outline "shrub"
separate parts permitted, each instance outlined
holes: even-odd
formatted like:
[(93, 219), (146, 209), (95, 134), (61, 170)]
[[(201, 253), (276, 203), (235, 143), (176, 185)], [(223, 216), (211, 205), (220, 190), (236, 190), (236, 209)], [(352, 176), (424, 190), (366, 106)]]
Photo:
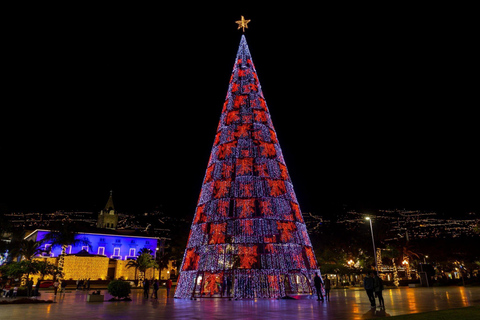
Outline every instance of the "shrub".
[(108, 284), (107, 291), (114, 297), (119, 298), (117, 299), (127, 298), (131, 292), (131, 286), (129, 282), (118, 280), (113, 280)]

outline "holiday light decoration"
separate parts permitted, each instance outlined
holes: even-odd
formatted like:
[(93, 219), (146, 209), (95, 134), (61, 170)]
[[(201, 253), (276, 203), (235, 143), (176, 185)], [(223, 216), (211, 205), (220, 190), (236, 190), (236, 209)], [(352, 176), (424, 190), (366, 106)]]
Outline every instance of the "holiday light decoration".
[(100, 256), (85, 257), (73, 255), (66, 255), (64, 259), (64, 279), (86, 279), (90, 278), (95, 280), (100, 279), (105, 279), (108, 273), (109, 263), (109, 258)]
[(312, 293), (314, 273), (320, 273), (302, 215), (258, 78), (245, 37), (242, 35), (220, 120), (197, 205), (185, 253), (175, 294), (176, 298), (191, 298), (199, 296), (218, 297), (232, 296), (236, 298), (278, 298), (293, 293)]

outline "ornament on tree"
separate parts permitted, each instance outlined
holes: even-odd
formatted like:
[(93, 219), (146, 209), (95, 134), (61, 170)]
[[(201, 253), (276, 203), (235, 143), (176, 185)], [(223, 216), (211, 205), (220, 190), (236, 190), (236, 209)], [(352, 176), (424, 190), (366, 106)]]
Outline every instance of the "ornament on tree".
[[(230, 296), (236, 298), (279, 298), (291, 293), (312, 293), (315, 272), (320, 273), (306, 228), (270, 115), (244, 34), (242, 34), (228, 90), (199, 198), (186, 249), (175, 294), (176, 298), (190, 298), (205, 295), (215, 297)], [(238, 25), (245, 28), (248, 20), (242, 19)]]

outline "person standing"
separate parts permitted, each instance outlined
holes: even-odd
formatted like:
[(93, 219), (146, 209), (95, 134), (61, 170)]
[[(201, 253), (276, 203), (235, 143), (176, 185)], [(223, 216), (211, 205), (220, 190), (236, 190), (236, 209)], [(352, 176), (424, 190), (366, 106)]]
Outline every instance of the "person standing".
[(157, 293), (159, 288), (159, 284), (157, 279), (156, 278), (153, 284), (153, 291), (152, 296), (156, 299), (158, 299), (158, 295)]
[(144, 298), (147, 298), (148, 300), (149, 294), (149, 280), (145, 279), (144, 282)]
[(376, 307), (376, 303), (374, 295), (374, 282), (373, 273), (371, 272), (370, 271), (364, 279), (364, 288), (370, 301), (372, 309)]
[(317, 293), (317, 301), (324, 301), (323, 296), (321, 289), (322, 285), (322, 281), (320, 277), (319, 278), (318, 273), (315, 273), (314, 281), (314, 285)]
[(172, 288), (172, 283), (171, 279), (168, 279), (166, 283), (167, 294), (167, 298), (169, 297), (171, 286)]
[(27, 297), (28, 297), (32, 296), (33, 292), (32, 293), (33, 283), (33, 278), (29, 278), (31, 279), (27, 279), (26, 283), (27, 289)]
[(330, 301), (330, 295), (331, 283), (330, 278), (329, 280), (327, 276), (325, 276), (324, 283), (325, 295), (325, 299), (328, 301)]
[(231, 300), (230, 296), (232, 287), (232, 280), (230, 275), (227, 276), (226, 285), (226, 293), (229, 300)]
[(18, 288), (16, 284), (13, 289), (12, 296), (12, 298), (16, 298), (17, 296)]
[(35, 296), (38, 297), (39, 293), (40, 284), (41, 282), (40, 278), (38, 278), (36, 283), (34, 293), (35, 291)]
[(384, 288), (383, 284), (383, 280), (378, 276), (377, 272), (374, 272), (374, 289), (375, 295), (379, 300), (379, 306), (385, 308), (384, 303), (383, 294), (382, 292)]

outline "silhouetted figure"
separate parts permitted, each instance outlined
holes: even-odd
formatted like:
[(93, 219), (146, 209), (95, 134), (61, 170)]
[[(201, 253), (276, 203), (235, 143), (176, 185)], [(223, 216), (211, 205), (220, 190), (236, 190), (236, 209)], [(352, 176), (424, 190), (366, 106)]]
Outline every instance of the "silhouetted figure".
[(144, 288), (144, 298), (147, 298), (148, 300), (149, 294), (149, 280), (145, 279), (143, 285), (144, 285), (143, 290)]
[(384, 308), (384, 301), (382, 292), (384, 288), (383, 284), (383, 280), (378, 276), (377, 272), (374, 272), (374, 289), (375, 295), (379, 300), (379, 306)]
[(34, 292), (35, 290), (35, 296), (37, 296), (38, 298), (40, 285), (41, 281), (40, 278), (38, 278), (36, 284)]
[(168, 279), (166, 283), (167, 294), (167, 298), (168, 298), (170, 294), (170, 290), (172, 286), (172, 282), (171, 279)]
[(153, 291), (152, 296), (156, 299), (158, 299), (158, 295), (157, 293), (159, 288), (159, 284), (157, 279), (156, 279), (153, 284)]
[(33, 293), (32, 289), (33, 287), (33, 278), (29, 278), (31, 279), (27, 279), (26, 283), (27, 289), (27, 297), (30, 297)]
[(371, 307), (374, 308), (376, 307), (376, 303), (374, 295), (374, 283), (373, 272), (369, 272), (367, 276), (364, 279), (364, 288), (366, 291), (366, 292), (371, 304)]
[(227, 276), (226, 283), (226, 288), (227, 292), (226, 290), (227, 298), (228, 296), (229, 300), (231, 300), (230, 296), (232, 287), (232, 280), (230, 276), (231, 275)]
[(328, 301), (330, 301), (330, 297), (331, 283), (330, 278), (329, 280), (327, 276), (325, 276), (324, 283), (325, 295), (325, 299)]
[(63, 297), (65, 297), (67, 283), (66, 280), (63, 280), (61, 283), (60, 288), (61, 286), (60, 295), (63, 294)]
[(324, 301), (324, 300), (321, 289), (322, 285), (322, 281), (320, 277), (319, 278), (318, 273), (315, 273), (314, 281), (314, 285), (317, 293), (317, 300), (320, 301)]

